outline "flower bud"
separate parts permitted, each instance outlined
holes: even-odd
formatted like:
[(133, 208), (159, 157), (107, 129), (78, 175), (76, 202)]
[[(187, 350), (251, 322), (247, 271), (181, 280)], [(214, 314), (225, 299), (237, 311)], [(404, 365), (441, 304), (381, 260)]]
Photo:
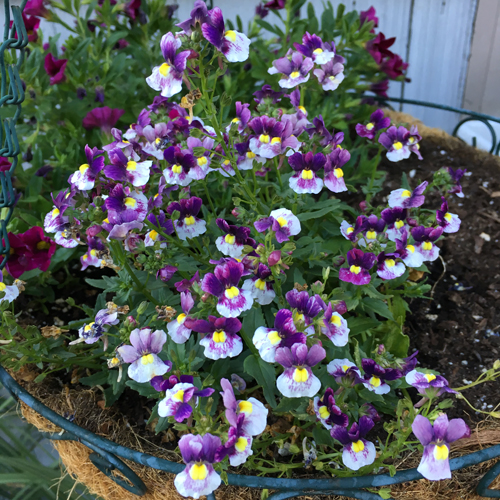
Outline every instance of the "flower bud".
[(332, 259), (333, 265), (336, 267), (340, 267), (345, 261), (345, 257), (343, 256), (337, 256)]
[(201, 296), (201, 301), (204, 303), (209, 299), (210, 295), (211, 294), (205, 293)]
[(333, 304), (334, 311), (341, 315), (347, 313), (347, 306), (345, 302), (346, 301), (341, 300), (339, 301), (332, 301), (332, 306)]
[(147, 301), (143, 301), (138, 307), (137, 311), (138, 315), (141, 315), (145, 313), (148, 307), (148, 303)]
[(385, 351), (385, 346), (382, 344), (381, 343), (378, 347), (377, 352), (378, 355), (382, 355)]
[(225, 92), (224, 91), (221, 97), (221, 105), (225, 107), (231, 105), (232, 99), (232, 97), (228, 94)]
[(231, 213), (235, 218), (239, 218), (237, 217), (239, 216), (241, 212), (240, 213), (240, 209), (239, 207), (235, 207), (231, 212)]
[(493, 365), (493, 369), (495, 370), (499, 370), (500, 368), (500, 359), (498, 360), (496, 360)]
[(94, 225), (90, 227), (86, 230), (86, 232), (87, 236), (92, 237), (94, 237), (102, 231), (102, 226), (98, 225)]
[(321, 294), (324, 290), (324, 284), (320, 281), (319, 280), (317, 281), (311, 285), (311, 289), (314, 294)]
[(133, 327), (137, 325), (137, 322), (133, 316), (129, 315), (126, 319), (129, 325)]
[(103, 198), (99, 196), (95, 196), (92, 201), (95, 206), (98, 207), (98, 208), (103, 206), (105, 202)]
[(363, 200), (359, 203), (359, 207), (361, 211), (361, 212), (365, 212), (367, 209), (367, 202)]
[(276, 250), (271, 252), (268, 258), (268, 262), (269, 266), (272, 266), (278, 264), (281, 260), (281, 252), (280, 250)]
[(412, 218), (407, 218), (406, 220), (408, 224), (412, 227), (414, 227), (418, 226), (418, 223), (416, 219)]

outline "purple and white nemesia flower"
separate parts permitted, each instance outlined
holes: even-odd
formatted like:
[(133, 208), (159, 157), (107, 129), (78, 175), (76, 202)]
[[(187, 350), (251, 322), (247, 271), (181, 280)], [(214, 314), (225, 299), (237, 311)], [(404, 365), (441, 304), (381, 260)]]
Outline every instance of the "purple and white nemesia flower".
[[(285, 294), (285, 297), (290, 306), (294, 311), (293, 319), (297, 322), (303, 322), (307, 325), (311, 325), (312, 321), (318, 314), (326, 309), (326, 305), (320, 295), (309, 296), (308, 291), (299, 291), (294, 288)], [(314, 327), (311, 327), (312, 333), (314, 332)]]
[(334, 58), (313, 71), (314, 74), (317, 78), (319, 83), (325, 91), (331, 91), (336, 90), (345, 77), (343, 73), (345, 59), (337, 54)]
[(313, 345), (309, 350), (305, 344), (295, 344), (291, 348), (285, 347), (281, 347), (276, 350), (275, 361), (283, 366), (285, 370), (277, 379), (277, 389), (286, 397), (292, 398), (307, 397), (311, 398), (316, 395), (321, 386), (321, 382), (313, 373), (311, 368), (320, 362), (326, 357), (326, 353), (323, 347), (318, 344)]
[(381, 278), (387, 280), (391, 280), (399, 277), (404, 274), (406, 267), (403, 262), (396, 262), (396, 258), (400, 255), (393, 253), (385, 254), (385, 252), (381, 252), (377, 257), (377, 275)]
[(221, 9), (217, 7), (208, 12), (208, 21), (202, 25), (202, 33), (205, 39), (217, 48), (226, 58), (230, 62), (242, 62), (247, 60), (249, 56), (249, 47), (251, 42), (249, 38), (244, 34), (234, 30), (225, 30), (225, 25)]
[(310, 70), (313, 68), (314, 64), (313, 60), (309, 57), (305, 57), (300, 53), (289, 50), (285, 56), (273, 61), (272, 66), (268, 71), (269, 74), (281, 74), (281, 78), (279, 82), (280, 87), (290, 89), (308, 81), (310, 77)]
[(201, 287), (203, 291), (218, 298), (217, 309), (220, 315), (229, 318), (237, 318), (242, 312), (251, 308), (253, 303), (253, 297), (250, 291), (238, 288), (240, 280), (245, 270), (243, 264), (233, 260), (226, 262), (215, 267), (214, 273), (207, 273), (202, 280)]
[(347, 189), (344, 178), (344, 173), (341, 167), (342, 167), (350, 160), (351, 156), (348, 150), (337, 147), (326, 157), (324, 184), (326, 188), (335, 193), (347, 191)]
[(368, 416), (361, 416), (358, 423), (353, 423), (349, 431), (346, 427), (335, 426), (329, 431), (332, 437), (344, 445), (342, 456), (343, 464), (350, 469), (356, 471), (365, 466), (374, 463), (376, 456), (376, 450), (373, 443), (364, 439), (365, 435), (374, 427), (374, 423)]
[(443, 227), (439, 226), (435, 228), (431, 227), (427, 228), (423, 226), (420, 226), (412, 228), (411, 234), (416, 243), (415, 246), (416, 251), (422, 255), (424, 261), (433, 261), (438, 258), (440, 250), (438, 246), (433, 243), (440, 238), (443, 232)]
[(72, 341), (69, 345), (77, 344), (83, 342), (87, 344), (92, 344), (98, 341), (101, 336), (106, 333), (108, 325), (111, 326), (119, 323), (117, 311), (111, 312), (106, 308), (97, 312), (94, 321), (84, 325), (78, 330), (79, 335), (79, 339)]
[(401, 126), (397, 128), (396, 126), (390, 126), (385, 133), (384, 131), (380, 136), (378, 142), (387, 149), (387, 158), (389, 161), (396, 162), (409, 158), (411, 152), (408, 146), (409, 142), (410, 132), (405, 127)]
[(288, 241), (290, 236), (294, 236), (300, 233), (301, 229), (300, 221), (290, 210), (283, 208), (279, 209), (273, 210), (268, 218), (260, 219), (253, 224), (255, 228), (260, 234), (270, 228), (276, 233), (276, 238), (279, 243), (286, 241)]
[(131, 345), (121, 345), (117, 350), (122, 358), (124, 363), (129, 363), (128, 372), (128, 376), (132, 379), (140, 383), (148, 382), (155, 376), (163, 375), (171, 369), (171, 363), (162, 361), (158, 356), (162, 349), (167, 339), (166, 333), (162, 330), (157, 330), (153, 332), (150, 328), (136, 328), (131, 332), (130, 339)]
[(228, 133), (233, 124), (237, 125), (237, 129), (240, 134), (242, 134), (251, 118), (251, 111), (248, 109), (250, 105), (249, 103), (242, 103), (238, 100), (235, 104), (236, 110), (236, 117), (232, 119), (230, 124), (225, 128)]
[(340, 408), (336, 404), (333, 389), (327, 388), (324, 395), (321, 398), (317, 396), (314, 399), (314, 409), (316, 416), (318, 419), (326, 429), (330, 430), (333, 426), (338, 425), (342, 427), (347, 427), (348, 423), (348, 416), (342, 412)]
[(415, 124), (410, 127), (410, 135), (408, 139), (408, 147), (411, 152), (415, 153), (419, 160), (423, 160), (423, 158), (420, 152), (420, 147), (419, 142), (420, 142), (422, 138), (418, 133), (418, 128)]
[(371, 279), (370, 270), (375, 262), (376, 256), (372, 253), (364, 253), (361, 249), (354, 248), (347, 252), (347, 261), (350, 268), (341, 268), (339, 271), (339, 279), (346, 282), (349, 282), (356, 285), (364, 285), (369, 283)]
[(159, 66), (154, 67), (151, 75), (146, 80), (149, 86), (155, 90), (160, 92), (162, 96), (168, 98), (178, 93), (182, 90), (182, 83), (183, 73), (186, 68), (187, 59), (190, 53), (189, 50), (176, 53), (182, 44), (181, 40), (177, 38), (170, 32), (162, 36), (160, 46), (165, 62)]
[(461, 169), (457, 168), (456, 171), (451, 167), (447, 167), (446, 171), (447, 171), (454, 185), (452, 187), (448, 192), (457, 195), (457, 197), (463, 198), (464, 196), (462, 189), (461, 182), (462, 177), (463, 177), (467, 170), (465, 169)]
[(394, 242), (397, 238), (401, 238), (404, 232), (409, 231), (409, 226), (405, 222), (408, 215), (408, 210), (400, 207), (390, 208), (385, 209), (381, 212), (381, 216), (387, 224), (386, 230), (386, 235), (388, 239)]
[[(211, 154), (214, 144), (214, 140), (210, 137), (204, 137), (203, 140), (191, 136), (187, 138), (187, 144), (189, 152), (192, 154), (196, 161), (196, 165), (190, 169), (190, 176), (197, 180), (203, 180), (208, 173), (212, 171), (210, 167), (211, 159)], [(201, 156), (194, 155), (194, 148), (204, 148), (205, 150)]]
[(237, 334), (241, 329), (242, 323), (236, 318), (218, 318), (214, 316), (209, 316), (208, 321), (199, 319), (197, 320), (190, 318), (186, 319), (186, 326), (190, 329), (207, 335), (198, 342), (205, 348), (204, 353), (205, 357), (215, 360), (238, 356), (242, 351), (243, 347), (243, 343), (241, 339)]
[(276, 121), (276, 119), (265, 116), (260, 116), (252, 119), (248, 124), (253, 131), (253, 135), (250, 139), (249, 147), (254, 154), (263, 158), (271, 159), (278, 155), (283, 154), (290, 148), (286, 155), (292, 154), (294, 150), (298, 149), (300, 145), (299, 141), (293, 134), (293, 124), (291, 120)]
[(177, 384), (173, 387), (165, 391), (165, 398), (160, 401), (158, 405), (158, 415), (161, 417), (165, 417), (174, 416), (176, 422), (182, 422), (191, 416), (193, 409), (193, 405), (196, 406), (198, 397), (209, 397), (215, 390), (211, 388), (207, 388), (200, 390), (191, 383), (184, 383), (182, 382)]
[(95, 181), (99, 173), (104, 167), (104, 157), (100, 155), (104, 152), (96, 147), (91, 150), (87, 144), (85, 147), (85, 152), (87, 163), (81, 165), (77, 171), (69, 177), (69, 181), (72, 187), (82, 191), (87, 191), (94, 188)]
[(273, 286), (274, 281), (265, 281), (272, 275), (272, 271), (265, 264), (259, 263), (258, 267), (253, 278), (247, 280), (243, 283), (242, 290), (250, 290), (256, 302), (261, 305), (267, 305), (273, 302), (276, 295)]
[(302, 40), (302, 44), (294, 43), (295, 49), (303, 55), (312, 59), (314, 63), (321, 65), (327, 63), (335, 57), (335, 46), (334, 42), (329, 43), (327, 42), (323, 42), (321, 38), (315, 34), (310, 35), (307, 31), (303, 36)]
[(276, 350), (281, 347), (291, 347), (296, 344), (306, 344), (306, 335), (301, 332), (297, 332), (293, 319), (293, 315), (291, 311), (287, 309), (282, 309), (277, 312), (274, 324), (274, 328), (269, 328), (262, 326), (257, 328), (255, 332), (252, 340), (263, 360), (270, 363), (275, 363)]
[(189, 339), (192, 330), (184, 324), (189, 314), (195, 303), (190, 291), (181, 292), (181, 307), (183, 312), (177, 316), (175, 320), (170, 321), (167, 325), (167, 332), (174, 342), (178, 344), (184, 344)]
[(382, 109), (378, 109), (373, 113), (371, 114), (369, 123), (365, 125), (358, 123), (355, 128), (357, 134), (361, 137), (365, 137), (371, 140), (375, 138), (376, 133), (380, 130), (386, 128), (390, 126), (391, 121), (389, 117), (384, 117), (384, 113)]
[(260, 401), (252, 397), (247, 400), (236, 400), (233, 387), (228, 379), (222, 378), (221, 382), (223, 402), (226, 409), (225, 414), (227, 421), (231, 426), (236, 427), (238, 424), (239, 415), (244, 414), (245, 418), (240, 428), (243, 433), (249, 436), (256, 436), (262, 433), (266, 429), (268, 410)]
[(217, 226), (226, 234), (217, 238), (215, 243), (218, 250), (224, 254), (237, 259), (242, 256), (244, 245), (254, 246), (255, 242), (250, 236), (251, 231), (250, 228), (242, 226), (232, 225), (223, 219), (217, 217), (216, 222)]
[(357, 383), (360, 383), (362, 380), (361, 373), (358, 367), (352, 362), (345, 358), (343, 359), (335, 359), (330, 362), (327, 366), (327, 371), (330, 375), (334, 377), (336, 381), (339, 385), (350, 387)]
[(174, 226), (171, 219), (167, 219), (163, 210), (159, 210), (158, 216), (151, 212), (147, 217), (147, 221), (153, 225), (157, 229), (151, 229), (146, 235), (144, 241), (145, 246), (153, 246), (158, 241), (163, 243), (160, 244), (160, 248), (166, 247), (165, 238), (160, 232), (169, 235), (173, 234), (174, 230)]
[(136, 187), (144, 186), (148, 183), (150, 176), (150, 169), (152, 165), (152, 161), (149, 160), (140, 162), (138, 156), (134, 154), (129, 159), (124, 153), (122, 149), (116, 148), (108, 152), (108, 156), (111, 164), (104, 167), (104, 173), (107, 178), (118, 181), (129, 182)]
[(443, 227), (443, 232), (448, 233), (454, 233), (458, 231), (461, 225), (461, 221), (457, 214), (453, 214), (448, 212), (448, 204), (445, 197), (442, 197), (442, 203), (441, 208), (437, 210), (436, 215), (436, 220), (439, 226)]
[(251, 448), (253, 438), (243, 431), (243, 427), (246, 415), (243, 412), (237, 415), (237, 421), (236, 426), (231, 426), (228, 431), (228, 439), (224, 446), (218, 450), (216, 456), (218, 461), (222, 461), (228, 455), (230, 465), (234, 467), (243, 464), (253, 452)]
[(298, 152), (291, 155), (288, 159), (289, 165), (295, 171), (294, 175), (290, 177), (289, 182), (290, 188), (295, 192), (300, 194), (302, 193), (317, 194), (323, 189), (323, 180), (316, 173), (324, 167), (326, 162), (326, 157), (321, 153), (314, 154), (311, 152), (304, 154)]
[(197, 177), (190, 171), (198, 165), (193, 155), (187, 150), (182, 150), (177, 146), (171, 146), (164, 151), (164, 158), (169, 166), (163, 170), (163, 174), (168, 184), (176, 184), (180, 186), (187, 186)]
[(364, 219), (364, 235), (360, 238), (359, 243), (360, 246), (366, 246), (376, 241), (378, 236), (383, 233), (386, 225), (384, 218), (379, 218), (373, 214), (368, 217)]
[(415, 208), (420, 206), (424, 203), (425, 199), (424, 192), (429, 182), (425, 181), (418, 186), (417, 186), (413, 192), (405, 189), (399, 189), (391, 191), (388, 200), (389, 207), (393, 208), (397, 207), (402, 208)]
[(388, 380), (391, 381), (402, 377), (402, 374), (400, 370), (392, 368), (383, 368), (371, 359), (364, 358), (362, 361), (362, 367), (364, 372), (365, 372), (363, 385), (369, 390), (377, 394), (387, 394), (390, 390), (390, 386), (384, 381)]
[(405, 229), (401, 238), (401, 239), (396, 238), (396, 252), (395, 252), (408, 267), (417, 268), (421, 266), (424, 261), (424, 257), (421, 252), (418, 252), (414, 245), (408, 243), (408, 234)]
[(350, 329), (348, 328), (347, 321), (337, 312), (334, 309), (330, 301), (325, 311), (323, 319), (323, 326), (321, 326), (321, 332), (325, 335), (332, 341), (335, 346), (341, 347), (346, 345), (348, 341), (348, 337)]
[(440, 375), (435, 375), (431, 373), (423, 373), (414, 369), (408, 372), (405, 377), (406, 382), (410, 385), (418, 389), (419, 393), (427, 398), (434, 398), (438, 397), (445, 392), (448, 393), (458, 393), (450, 388), (447, 380)]
[(194, 238), (206, 232), (206, 221), (197, 217), (202, 205), (202, 199), (197, 197), (192, 197), (188, 199), (180, 199), (179, 202), (172, 202), (167, 208), (167, 212), (171, 214), (175, 211), (179, 212), (179, 218), (174, 221), (174, 227), (180, 240), (185, 240), (188, 238)]
[(424, 448), (422, 459), (417, 469), (427, 480), (435, 480), (451, 479), (451, 472), (449, 462), (449, 444), (457, 440), (470, 436), (470, 430), (463, 419), (453, 419), (449, 421), (447, 415), (441, 414), (436, 419), (433, 426), (427, 418), (421, 415), (417, 415), (412, 425), (413, 432), (422, 444)]
[(221, 478), (215, 471), (212, 464), (216, 462), (216, 452), (221, 446), (220, 438), (211, 434), (199, 435), (188, 434), (181, 437), (179, 441), (179, 447), (186, 467), (181, 473), (177, 474), (174, 480), (174, 484), (179, 494), (185, 497), (192, 497), (196, 499), (213, 493), (221, 484)]

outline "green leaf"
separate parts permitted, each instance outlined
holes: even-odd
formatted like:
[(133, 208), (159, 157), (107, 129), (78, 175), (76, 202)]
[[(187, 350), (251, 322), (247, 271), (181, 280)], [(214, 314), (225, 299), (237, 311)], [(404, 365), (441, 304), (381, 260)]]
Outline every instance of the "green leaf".
[(348, 324), (350, 331), (350, 335), (356, 335), (365, 332), (370, 329), (377, 327), (381, 323), (377, 320), (364, 316), (360, 316), (358, 317), (351, 317), (347, 319)]
[(257, 355), (254, 354), (249, 356), (245, 359), (243, 368), (246, 373), (254, 378), (262, 387), (266, 401), (270, 404), (273, 409), (276, 408), (275, 394), (276, 376), (274, 366), (264, 361)]
[(301, 404), (305, 402), (306, 408), (309, 401), (309, 398), (289, 398), (283, 397), (278, 405), (274, 410), (275, 413), (289, 413), (297, 409)]
[(383, 325), (384, 330), (381, 335), (378, 336), (379, 340), (389, 352), (395, 356), (402, 358), (406, 357), (408, 355), (409, 343), (409, 337), (403, 333), (401, 327), (395, 323), (387, 323)]
[(316, 427), (313, 431), (313, 437), (317, 445), (326, 445), (331, 447), (332, 445), (332, 438), (329, 432), (325, 429), (321, 427)]
[(378, 299), (370, 298), (363, 298), (361, 302), (362, 305), (365, 310), (367, 309), (372, 311), (376, 313), (382, 317), (387, 319), (394, 320), (394, 318), (386, 303)]
[(159, 398), (159, 393), (148, 383), (140, 383), (133, 380), (127, 380), (126, 385), (137, 392), (142, 396), (153, 399)]
[(79, 379), (79, 382), (85, 385), (93, 387), (98, 385), (102, 385), (108, 382), (109, 370), (104, 370), (100, 372), (99, 372), (87, 377), (83, 377)]
[(321, 217), (329, 213), (338, 208), (338, 204), (334, 203), (333, 204), (333, 200), (331, 206), (323, 208), (323, 209), (312, 212), (307, 212), (298, 214), (297, 217), (301, 222)]

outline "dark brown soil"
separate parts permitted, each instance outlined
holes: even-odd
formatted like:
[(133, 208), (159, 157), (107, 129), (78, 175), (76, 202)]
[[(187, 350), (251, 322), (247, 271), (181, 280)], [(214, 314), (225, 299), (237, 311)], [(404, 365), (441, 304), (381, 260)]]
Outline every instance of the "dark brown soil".
[[(459, 198), (453, 194), (449, 203), (449, 212), (458, 214), (462, 221), (460, 232), (446, 235), (441, 244), (441, 253), (446, 269), (440, 259), (427, 264), (431, 272), (427, 282), (434, 287), (431, 300), (415, 299), (410, 306), (413, 313), (407, 317), (405, 332), (410, 336), (412, 349), (418, 349), (421, 366), (438, 370), (448, 379), (451, 387), (459, 387), (477, 379), (483, 370), (491, 368), (495, 360), (500, 359), (500, 210), (500, 159), (484, 154), (478, 154), (474, 148), (466, 146), (457, 149), (447, 148), (440, 142), (424, 139), (421, 150), (424, 161), (419, 161), (413, 154), (411, 159), (398, 163), (384, 162), (381, 168), (388, 171), (387, 192), (401, 187), (401, 172), (406, 172), (408, 176), (414, 175), (414, 180), (410, 179), (412, 187), (416, 186), (418, 180), (431, 180), (433, 172), (442, 167), (466, 168), (468, 172), (462, 182), (465, 198)], [(494, 381), (479, 385), (466, 391), (464, 395), (476, 409), (491, 411), (500, 403), (500, 383)], [(481, 420), (485, 416), (473, 410), (463, 401), (457, 401), (455, 408), (447, 411), (452, 416), (462, 416), (466, 413), (471, 421)], [(426, 199), (425, 208), (433, 209), (440, 206), (439, 196), (431, 195)]]

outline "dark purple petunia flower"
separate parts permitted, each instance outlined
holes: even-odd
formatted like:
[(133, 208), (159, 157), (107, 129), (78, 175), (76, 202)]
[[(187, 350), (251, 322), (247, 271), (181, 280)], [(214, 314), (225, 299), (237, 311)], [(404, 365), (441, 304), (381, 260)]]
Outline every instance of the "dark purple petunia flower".
[(355, 128), (358, 135), (373, 140), (377, 132), (382, 129), (386, 128), (390, 126), (391, 121), (389, 117), (384, 117), (384, 113), (382, 109), (375, 110), (375, 112), (371, 114), (369, 123), (365, 125), (358, 123)]
[(303, 193), (318, 194), (323, 187), (323, 180), (316, 174), (325, 166), (326, 158), (324, 154), (320, 153), (314, 154), (311, 152), (304, 154), (298, 152), (291, 155), (288, 159), (289, 165), (295, 171), (294, 175), (290, 177), (289, 182), (290, 188), (295, 192), (300, 194)]
[(368, 10), (364, 11), (360, 11), (359, 15), (360, 21), (360, 27), (362, 27), (365, 22), (373, 22), (374, 24), (370, 32), (374, 34), (374, 28), (378, 27), (378, 23), (379, 19), (376, 15), (376, 11), (374, 7), (372, 5)]
[(57, 59), (49, 52), (45, 57), (44, 63), (44, 67), (47, 74), (50, 78), (50, 85), (54, 85), (65, 81), (66, 77), (64, 73), (68, 60), (66, 59)]
[(388, 96), (387, 92), (389, 88), (389, 80), (387, 79), (380, 82), (375, 82), (370, 85), (369, 90), (373, 92), (377, 95), (379, 95), (387, 98)]
[(271, 0), (264, 4), (265, 9), (266, 8), (272, 10), (280, 10), (285, 8), (286, 4), (286, 0)]
[(375, 38), (366, 43), (366, 50), (370, 53), (377, 64), (381, 64), (384, 59), (394, 56), (394, 53), (388, 49), (395, 43), (396, 38), (394, 37), (387, 39), (383, 33), (379, 33)]
[(461, 198), (465, 197), (464, 196), (460, 182), (462, 178), (467, 171), (467, 169), (461, 169), (457, 168), (456, 171), (451, 167), (447, 167), (447, 171), (451, 178), (451, 181), (455, 184), (448, 192), (456, 195)]
[(102, 132), (109, 134), (122, 115), (124, 114), (125, 110), (119, 109), (113, 109), (106, 106), (100, 108), (96, 108), (86, 114), (82, 121), (82, 124), (85, 129), (90, 130), (94, 128), (100, 128)]
[[(22, 13), (22, 17), (26, 30), (28, 37), (28, 42), (36, 42), (38, 39), (38, 31), (40, 23), (40, 18), (33, 16), (28, 17), (23, 11)], [(14, 21), (10, 21), (9, 29), (14, 25)], [(18, 38), (17, 31), (13, 34), (16, 39)]]
[(390, 390), (390, 386), (384, 381), (388, 380), (391, 381), (403, 377), (401, 370), (392, 368), (383, 368), (371, 359), (364, 358), (362, 361), (362, 367), (365, 373), (363, 385), (368, 389), (376, 394), (387, 394)]
[(25, 7), (23, 12), (27, 15), (29, 15), (43, 18), (50, 19), (51, 15), (50, 11), (44, 6), (49, 3), (48, 0), (28, 0)]
[(206, 232), (206, 221), (199, 218), (197, 216), (202, 206), (202, 199), (197, 197), (192, 197), (188, 199), (180, 199), (179, 202), (174, 202), (169, 205), (166, 211), (171, 214), (175, 211), (179, 212), (179, 218), (173, 222), (179, 239), (185, 240), (188, 238), (194, 238)]
[(336, 405), (333, 389), (327, 388), (324, 394), (321, 398), (317, 396), (314, 399), (314, 409), (316, 416), (326, 429), (330, 430), (332, 427), (337, 425), (343, 427), (347, 427), (349, 419), (347, 415), (343, 413), (340, 408)]
[(263, 4), (258, 4), (256, 7), (255, 12), (255, 16), (260, 18), (263, 19), (269, 14), (269, 10), (262, 5)]
[(424, 203), (425, 199), (424, 193), (427, 187), (428, 183), (427, 181), (423, 181), (412, 193), (408, 190), (402, 188), (397, 190), (391, 191), (388, 200), (389, 207), (394, 208), (398, 207), (401, 208), (415, 208), (420, 206)]
[(255, 95), (254, 101), (259, 104), (265, 101), (271, 104), (275, 104), (281, 101), (281, 99), (285, 92), (274, 91), (270, 84), (265, 84), (260, 91), (253, 92), (254, 97)]
[(364, 253), (362, 250), (354, 248), (347, 253), (347, 259), (349, 268), (341, 268), (339, 271), (339, 279), (346, 282), (349, 282), (356, 285), (364, 285), (369, 283), (371, 279), (370, 270), (375, 262), (376, 256), (372, 253)]
[(404, 74), (404, 71), (408, 68), (409, 64), (404, 62), (400, 56), (396, 54), (393, 54), (387, 58), (383, 60), (380, 66), (380, 70), (384, 72), (392, 79), (396, 79)]

